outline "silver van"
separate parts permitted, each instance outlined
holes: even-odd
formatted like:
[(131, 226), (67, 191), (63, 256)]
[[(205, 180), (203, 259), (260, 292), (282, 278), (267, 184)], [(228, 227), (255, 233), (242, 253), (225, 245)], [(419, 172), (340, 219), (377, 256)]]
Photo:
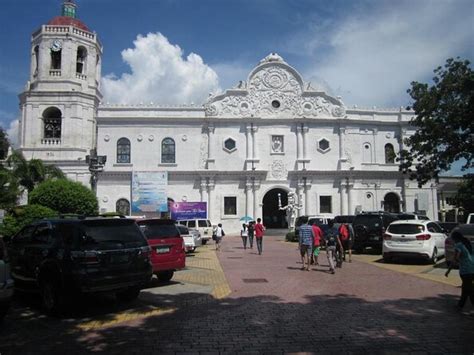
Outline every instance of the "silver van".
[(192, 229), (196, 229), (200, 232), (201, 236), (201, 241), (204, 246), (212, 237), (214, 227), (212, 226), (211, 222), (207, 219), (188, 219), (186, 220), (178, 220), (176, 221), (177, 223), (185, 226)]

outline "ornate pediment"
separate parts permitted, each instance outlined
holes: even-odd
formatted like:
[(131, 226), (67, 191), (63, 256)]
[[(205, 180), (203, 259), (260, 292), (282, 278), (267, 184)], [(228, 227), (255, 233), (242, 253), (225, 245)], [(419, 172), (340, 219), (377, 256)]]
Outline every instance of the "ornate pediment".
[(309, 84), (305, 85), (299, 73), (285, 62), (279, 55), (272, 53), (261, 61), (257, 67), (250, 73), (247, 81), (241, 81), (235, 88), (228, 90), (223, 94), (210, 97), (205, 106), (206, 116), (213, 116), (226, 118), (245, 117), (278, 118), (305, 117), (310, 118), (323, 117), (321, 118), (341, 117), (345, 115), (345, 108), (340, 99), (334, 98), (322, 92), (315, 91)]

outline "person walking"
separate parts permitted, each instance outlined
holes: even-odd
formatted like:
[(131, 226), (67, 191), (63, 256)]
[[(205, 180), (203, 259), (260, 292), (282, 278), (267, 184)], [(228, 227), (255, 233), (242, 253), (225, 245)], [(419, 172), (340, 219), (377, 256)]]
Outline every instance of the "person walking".
[(223, 230), (222, 225), (220, 222), (217, 227), (215, 232), (216, 240), (215, 239), (216, 246), (216, 250), (218, 250), (219, 252), (220, 248), (222, 239), (225, 235), (224, 231)]
[(255, 228), (254, 227), (255, 222), (254, 221), (250, 221), (248, 225), (248, 238), (250, 249), (253, 249), (253, 244)]
[(242, 223), (242, 228), (240, 232), (243, 243), (244, 249), (247, 249), (247, 245), (248, 233), (247, 225), (244, 223), (243, 225)]
[(312, 227), (314, 239), (313, 237), (313, 245), (311, 259), (311, 264), (318, 265), (319, 265), (318, 258), (320, 250), (320, 248), (323, 236), (323, 232), (321, 228), (316, 224), (313, 224)]
[[(314, 234), (312, 226), (307, 224), (300, 225), (299, 234), (299, 248), (302, 262), (302, 266), (301, 270), (305, 270), (310, 271), (310, 257), (312, 253), (312, 248), (313, 244)], [(306, 268), (305, 266), (306, 263)]]
[(474, 306), (474, 289), (473, 285), (474, 279), (474, 255), (472, 245), (468, 239), (456, 233), (451, 236), (455, 243), (455, 255), (454, 257), (459, 266), (459, 273), (462, 281), (461, 292), (461, 296), (456, 307), (458, 311), (462, 311), (467, 300), (469, 298), (472, 306)]
[(328, 228), (324, 235), (324, 239), (326, 247), (326, 251), (330, 269), (331, 273), (335, 275), (335, 265), (334, 261), (336, 254), (336, 247), (338, 246), (343, 252), (343, 248), (339, 237), (339, 233), (338, 228), (334, 227), (334, 222), (330, 219), (328, 223)]
[(257, 246), (258, 254), (261, 255), (263, 250), (263, 239), (265, 228), (263, 224), (261, 222), (261, 218), (257, 218), (257, 222), (255, 226), (255, 235)]
[(348, 250), (349, 258), (349, 262), (351, 262), (352, 254), (352, 248), (354, 237), (354, 230), (351, 224), (347, 223), (342, 223), (339, 228), (339, 233), (342, 245), (344, 252), (341, 253), (343, 262), (347, 260), (346, 259), (345, 251)]

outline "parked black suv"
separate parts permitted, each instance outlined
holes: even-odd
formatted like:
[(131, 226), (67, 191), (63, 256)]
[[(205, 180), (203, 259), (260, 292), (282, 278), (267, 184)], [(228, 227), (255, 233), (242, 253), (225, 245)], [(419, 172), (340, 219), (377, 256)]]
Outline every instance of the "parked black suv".
[(13, 237), (9, 244), (9, 253), (15, 288), (24, 291), (40, 290), (44, 307), (48, 313), (56, 313), (64, 308), (72, 296), (82, 293), (114, 292), (117, 298), (124, 301), (129, 301), (137, 298), (140, 290), (146, 286), (152, 277), (152, 270), (150, 260), (150, 248), (145, 238), (134, 220), (118, 218), (88, 218), (84, 219), (50, 219), (38, 221), (25, 227)]
[(352, 224), (355, 231), (355, 238), (353, 248), (354, 251), (360, 252), (367, 247), (371, 247), (381, 251), (383, 242), (383, 234), (390, 223), (398, 219), (397, 216), (391, 213), (382, 211), (378, 212), (363, 212), (355, 216)]

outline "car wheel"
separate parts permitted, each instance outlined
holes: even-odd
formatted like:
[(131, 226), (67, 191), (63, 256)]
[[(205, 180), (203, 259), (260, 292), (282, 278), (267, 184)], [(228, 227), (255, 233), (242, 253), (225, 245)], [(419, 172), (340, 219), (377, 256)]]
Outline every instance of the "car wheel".
[(438, 260), (438, 254), (436, 246), (433, 250), (432, 257), (431, 255), (430, 261), (432, 264), (436, 264), (437, 258)]
[(41, 283), (41, 289), (42, 303), (43, 307), (48, 314), (54, 315), (59, 313), (62, 309), (62, 301), (60, 293), (59, 288), (55, 282), (51, 280), (46, 280)]
[(130, 288), (123, 291), (118, 292), (116, 293), (116, 297), (119, 301), (126, 302), (130, 302), (134, 300), (139, 296), (140, 290), (139, 288)]
[(202, 245), (206, 245), (207, 241), (208, 240), (202, 240)]
[(164, 282), (169, 282), (172, 278), (174, 274), (174, 271), (165, 271), (157, 273), (157, 278), (158, 276), (159, 281)]
[(192, 252), (195, 252), (196, 251), (196, 247), (193, 247)]

